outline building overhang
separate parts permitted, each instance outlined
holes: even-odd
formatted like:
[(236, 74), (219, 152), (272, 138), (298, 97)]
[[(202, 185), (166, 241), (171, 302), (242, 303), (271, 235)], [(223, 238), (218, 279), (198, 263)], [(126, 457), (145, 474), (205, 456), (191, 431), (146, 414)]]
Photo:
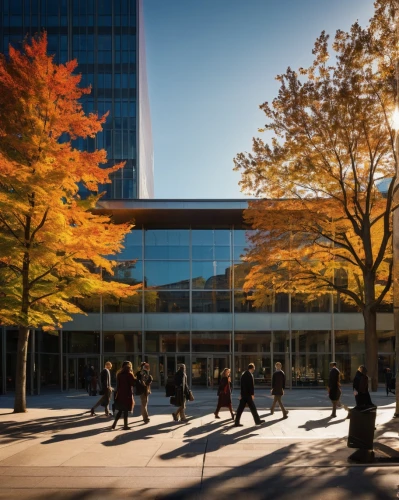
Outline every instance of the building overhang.
[(110, 215), (116, 223), (132, 222), (137, 227), (158, 228), (204, 228), (215, 227), (222, 228), (227, 227), (246, 228), (243, 216), (244, 211), (247, 207), (250, 200), (208, 199), (175, 200), (163, 199), (156, 200), (152, 199), (142, 200), (100, 200), (94, 212), (99, 214)]

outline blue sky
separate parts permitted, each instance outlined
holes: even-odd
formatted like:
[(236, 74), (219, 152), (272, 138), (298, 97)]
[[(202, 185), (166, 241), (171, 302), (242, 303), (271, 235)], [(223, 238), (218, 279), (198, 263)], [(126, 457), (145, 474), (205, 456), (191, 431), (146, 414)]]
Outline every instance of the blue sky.
[(373, 12), (373, 0), (144, 0), (148, 76), (154, 148), (155, 182), (155, 198), (245, 198), (239, 187), (240, 174), (232, 171), (234, 155), (243, 151), (250, 151), (252, 138), (259, 135), (257, 129), (266, 123), (259, 105), (274, 98), (279, 90), (275, 77), (289, 66), (295, 69), (311, 64), (314, 41), (322, 30), (333, 35), (337, 29), (348, 29), (355, 20), (366, 26)]

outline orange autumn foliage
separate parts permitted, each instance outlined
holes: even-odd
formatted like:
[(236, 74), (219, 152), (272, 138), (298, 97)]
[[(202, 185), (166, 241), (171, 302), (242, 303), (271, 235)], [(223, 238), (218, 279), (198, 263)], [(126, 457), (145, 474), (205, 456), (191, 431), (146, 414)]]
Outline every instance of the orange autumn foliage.
[(124, 236), (132, 228), (131, 224), (113, 224), (109, 217), (92, 213), (99, 195), (82, 201), (78, 194), (78, 183), (93, 191), (98, 191), (98, 185), (110, 182), (109, 174), (123, 167), (123, 163), (109, 168), (102, 167), (106, 162), (106, 153), (103, 149), (92, 152), (80, 151), (74, 147), (73, 139), (93, 137), (101, 130), (107, 116), (85, 115), (79, 99), (90, 92), (90, 88), (79, 88), (80, 75), (76, 74), (77, 61), (57, 65), (47, 53), (47, 38), (45, 33), (24, 42), (21, 51), (10, 47), (9, 58), (0, 55), (0, 288), (0, 322), (7, 325), (18, 325), (20, 330), (17, 366), (17, 387), (15, 411), (25, 411), (24, 380), (27, 342), (30, 328), (54, 329), (71, 319), (71, 315), (82, 312), (70, 299), (102, 294), (117, 298), (133, 295), (137, 287), (101, 279), (100, 267), (112, 275), (114, 263), (109, 257), (116, 254), (122, 249)]

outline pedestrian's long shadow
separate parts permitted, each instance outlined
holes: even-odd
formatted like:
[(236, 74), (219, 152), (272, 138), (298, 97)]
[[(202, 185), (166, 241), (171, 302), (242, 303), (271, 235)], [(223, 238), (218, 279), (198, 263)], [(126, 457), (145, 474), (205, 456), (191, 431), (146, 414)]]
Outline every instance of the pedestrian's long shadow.
[[(228, 422), (227, 425), (221, 425), (218, 423), (212, 423), (196, 428), (188, 430), (184, 435), (187, 441), (184, 445), (176, 449), (160, 455), (161, 460), (169, 460), (181, 457), (192, 457), (196, 455), (204, 453), (206, 443), (206, 452), (212, 452), (226, 446), (234, 444), (244, 439), (257, 435), (255, 431), (254, 427), (245, 428), (230, 434), (227, 433), (235, 428), (233, 422)], [(275, 420), (262, 424), (261, 429), (268, 427), (280, 421)], [(190, 439), (192, 436), (202, 435), (195, 440)]]
[[(168, 433), (172, 430), (181, 428), (182, 426), (186, 426), (186, 424), (182, 424), (180, 425), (175, 422), (169, 422), (150, 426), (147, 425), (134, 428), (129, 432), (125, 431), (121, 435), (118, 430), (113, 432), (114, 437), (110, 440), (105, 441), (100, 444), (109, 447), (122, 445), (129, 442), (133, 441), (154, 439), (155, 438), (162, 434)], [(118, 433), (115, 436), (114, 432)]]
[(306, 422), (302, 425), (298, 426), (298, 428), (303, 428), (307, 430), (308, 431), (319, 428), (326, 428), (332, 425), (335, 425), (343, 422), (347, 419), (346, 418), (338, 420), (334, 419), (333, 420), (331, 416), (321, 419), (317, 420), (310, 420)]

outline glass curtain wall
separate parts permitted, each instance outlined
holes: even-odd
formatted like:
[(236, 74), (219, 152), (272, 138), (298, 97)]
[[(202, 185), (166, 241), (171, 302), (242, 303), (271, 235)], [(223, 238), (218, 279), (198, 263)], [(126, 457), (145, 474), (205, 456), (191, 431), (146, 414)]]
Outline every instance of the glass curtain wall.
[[(136, 112), (137, 80), (136, 34), (137, 30), (136, 0), (0, 0), (0, 51), (7, 54), (9, 44), (18, 47), (26, 34), (33, 35), (45, 29), (48, 37), (48, 52), (55, 55), (55, 61), (60, 64), (76, 58), (78, 63), (77, 72), (82, 74), (81, 87), (92, 86), (91, 93), (82, 97), (83, 108), (86, 113), (96, 112), (102, 115), (109, 113), (102, 132), (94, 138), (78, 139), (75, 143), (76, 147), (82, 150), (92, 151), (102, 148), (107, 151), (108, 162), (111, 166), (124, 160), (124, 168), (112, 174), (113, 182), (104, 186), (105, 198), (120, 199), (138, 198), (137, 185)], [(81, 187), (81, 196), (88, 193)]]

